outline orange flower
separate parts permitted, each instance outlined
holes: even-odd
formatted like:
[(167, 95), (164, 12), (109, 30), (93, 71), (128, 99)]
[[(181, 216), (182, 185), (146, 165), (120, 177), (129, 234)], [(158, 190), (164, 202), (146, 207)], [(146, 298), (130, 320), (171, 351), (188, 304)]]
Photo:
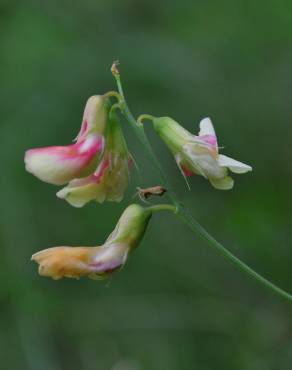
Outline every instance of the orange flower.
[(32, 260), (39, 264), (39, 274), (43, 276), (50, 277), (57, 280), (63, 277), (76, 278), (87, 276), (94, 279), (106, 277), (116, 270), (120, 269), (125, 263), (129, 254), (136, 248), (143, 236), (151, 216), (152, 212), (136, 204), (132, 204), (124, 211), (115, 228), (106, 241), (102, 246), (92, 247), (73, 247), (63, 246), (46, 249), (36, 253), (32, 256)]

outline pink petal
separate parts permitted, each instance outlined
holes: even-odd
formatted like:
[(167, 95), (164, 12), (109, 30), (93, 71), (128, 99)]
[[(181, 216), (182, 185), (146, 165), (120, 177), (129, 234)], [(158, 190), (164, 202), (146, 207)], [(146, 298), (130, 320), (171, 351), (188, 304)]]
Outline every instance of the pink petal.
[(217, 149), (217, 139), (215, 131), (212, 123), (210, 118), (208, 117), (201, 120), (199, 126), (200, 126), (199, 137), (200, 139), (209, 144), (216, 147)]
[(99, 183), (104, 175), (106, 171), (110, 166), (110, 161), (109, 157), (105, 157), (99, 165), (96, 170), (94, 174), (93, 175), (95, 178), (97, 183)]
[(87, 132), (88, 126), (87, 120), (85, 120), (87, 119), (83, 120), (80, 130), (76, 138), (77, 142), (78, 143), (83, 140)]
[[(95, 173), (83, 178), (79, 178), (73, 179), (65, 189), (70, 189), (88, 185), (91, 184), (99, 184), (102, 178), (105, 174), (106, 170), (109, 168), (110, 162), (108, 158), (105, 158), (99, 165), (95, 172)], [(59, 193), (63, 191), (61, 189), (61, 191)]]
[(216, 146), (217, 148), (217, 140), (216, 136), (212, 135), (202, 135), (204, 136), (200, 136), (200, 140), (201, 139), (205, 142), (212, 145), (212, 146)]
[(76, 177), (82, 176), (82, 174), (91, 163), (97, 153), (102, 152), (104, 147), (104, 137), (97, 135), (93, 135), (78, 143), (66, 146), (54, 146), (41, 148), (37, 148), (29, 150), (25, 153), (25, 158), (26, 170), (45, 182), (60, 185), (64, 184)]

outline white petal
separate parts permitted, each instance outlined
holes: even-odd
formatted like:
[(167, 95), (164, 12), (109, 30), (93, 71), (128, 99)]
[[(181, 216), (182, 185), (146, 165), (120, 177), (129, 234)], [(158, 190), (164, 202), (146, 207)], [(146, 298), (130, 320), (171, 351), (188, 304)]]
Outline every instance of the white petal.
[(76, 176), (80, 174), (82, 170), (82, 167), (85, 167), (85, 156), (76, 155), (64, 159), (58, 152), (62, 152), (57, 150), (55, 154), (53, 150), (43, 150), (33, 149), (26, 152), (25, 159), (25, 164), (26, 170), (45, 182), (57, 185), (62, 185), (66, 183)]
[(252, 167), (241, 162), (235, 160), (224, 155), (221, 155), (220, 153), (218, 160), (219, 165), (223, 167), (228, 167), (232, 172), (237, 173), (239, 174), (249, 172), (247, 171), (252, 171)]
[(206, 161), (208, 167), (210, 166), (208, 163), (211, 159), (211, 168), (213, 164), (217, 165), (216, 160), (215, 162), (209, 154), (207, 149), (203, 148), (204, 152), (203, 156), (200, 152), (202, 148), (198, 145), (194, 143), (188, 143), (183, 146), (184, 153), (185, 151), (186, 158), (191, 165), (192, 169), (195, 173), (200, 175), (206, 178), (208, 177), (206, 171), (204, 171), (204, 170), (206, 166)]
[(90, 201), (95, 199), (96, 197), (97, 185), (95, 184), (89, 184), (81, 186), (70, 186), (70, 182), (69, 185), (57, 192), (57, 197), (64, 199), (71, 205), (77, 208), (80, 208)]
[(199, 125), (200, 127), (199, 136), (208, 135), (212, 135), (216, 136), (216, 134), (212, 123), (210, 118), (208, 117), (201, 120)]

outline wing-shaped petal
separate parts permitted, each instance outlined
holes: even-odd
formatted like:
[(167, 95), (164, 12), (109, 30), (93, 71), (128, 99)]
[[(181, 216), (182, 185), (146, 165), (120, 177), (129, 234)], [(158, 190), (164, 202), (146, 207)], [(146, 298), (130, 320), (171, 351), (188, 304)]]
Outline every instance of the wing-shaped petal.
[(210, 118), (208, 117), (201, 120), (199, 125), (200, 127), (199, 136), (208, 135), (212, 135), (216, 137), (216, 135), (215, 130)]
[(220, 166), (229, 168), (232, 172), (240, 174), (245, 173), (249, 171), (252, 171), (252, 167), (248, 165), (233, 159), (227, 156), (219, 154), (218, 163)]
[(96, 135), (92, 135), (81, 142), (72, 145), (64, 146), (55, 146), (31, 149), (25, 152), (25, 160), (26, 170), (34, 175), (43, 181), (57, 185), (61, 185), (66, 183), (76, 177), (81, 177), (93, 161), (96, 154), (103, 151), (104, 145), (104, 140), (102, 136)]

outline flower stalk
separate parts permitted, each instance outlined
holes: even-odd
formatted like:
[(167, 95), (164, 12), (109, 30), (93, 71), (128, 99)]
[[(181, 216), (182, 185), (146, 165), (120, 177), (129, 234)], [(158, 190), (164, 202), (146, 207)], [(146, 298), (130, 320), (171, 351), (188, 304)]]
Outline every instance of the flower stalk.
[(151, 211), (164, 209), (173, 211), (193, 232), (200, 236), (200, 238), (207, 242), (215, 251), (226, 259), (239, 269), (255, 280), (282, 297), (291, 302), (292, 302), (292, 295), (277, 286), (259, 274), (226, 249), (224, 246), (208, 233), (202, 225), (196, 220), (193, 217), (180, 201), (173, 191), (165, 174), (160, 164), (145, 133), (142, 122), (144, 119), (148, 119), (152, 120), (152, 116), (148, 115), (144, 115), (140, 116), (138, 122), (133, 116), (126, 102), (121, 81), (120, 74), (117, 67), (117, 63), (114, 63), (111, 69), (112, 73), (115, 78), (120, 96), (119, 104), (121, 111), (128, 123), (132, 126), (137, 137), (144, 147), (149, 159), (158, 171), (161, 179), (161, 183), (169, 190), (168, 195), (173, 205), (161, 205), (149, 207), (153, 210)]
[[(154, 166), (157, 169), (161, 179), (161, 183), (168, 191), (167, 195), (175, 206), (179, 205), (177, 198), (165, 174), (161, 165), (152, 149), (152, 147), (145, 133), (143, 125), (140, 121), (136, 121), (127, 104), (125, 98), (121, 81), (120, 74), (117, 68), (117, 64), (115, 61), (111, 69), (113, 76), (115, 77), (119, 93), (121, 98), (119, 102), (120, 109), (123, 115), (128, 122), (132, 127), (137, 137), (140, 141), (144, 148), (148, 156), (148, 158)], [(149, 115), (143, 115), (145, 119), (152, 117)]]
[(153, 206), (147, 207), (147, 210), (152, 212), (167, 211), (173, 212), (175, 215), (177, 212), (177, 207), (173, 205), (169, 204), (158, 204)]

